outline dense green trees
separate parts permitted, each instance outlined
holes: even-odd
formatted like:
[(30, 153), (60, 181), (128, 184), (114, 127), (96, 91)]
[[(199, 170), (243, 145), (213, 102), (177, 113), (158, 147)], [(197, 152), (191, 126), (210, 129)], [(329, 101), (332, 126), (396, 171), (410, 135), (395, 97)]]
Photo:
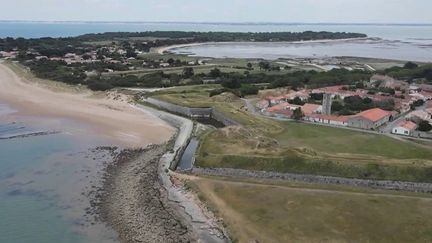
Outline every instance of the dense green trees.
[(368, 97), (362, 98), (359, 96), (352, 96), (348, 97), (345, 97), (343, 101), (337, 100), (333, 101), (332, 106), (332, 111), (339, 115), (349, 115), (366, 110), (373, 108), (379, 108), (390, 111), (394, 110), (395, 104), (394, 99), (389, 99), (381, 101), (374, 101)]
[(296, 120), (300, 120), (303, 119), (304, 115), (303, 110), (302, 112), (301, 108), (297, 108), (297, 109), (293, 111), (293, 113), (292, 118)]
[(419, 131), (428, 132), (432, 130), (432, 126), (428, 121), (422, 120), (419, 124), (418, 129)]
[(410, 62), (408, 62), (404, 65), (404, 69), (413, 69), (418, 68), (418, 65), (416, 63)]
[(194, 69), (191, 67), (185, 67), (183, 70), (182, 74), (184, 78), (191, 78), (194, 74)]
[(409, 62), (404, 65), (404, 67), (394, 67), (387, 69), (384, 71), (382, 73), (398, 79), (408, 80), (409, 81), (415, 79), (425, 79), (430, 82), (432, 81), (432, 64), (421, 65), (421, 66), (411, 62)]
[(300, 32), (226, 32), (194, 32), (172, 31), (150, 31), (148, 32), (110, 32), (98, 34), (88, 34), (76, 37), (75, 39), (83, 41), (95, 41), (131, 38), (146, 37), (161, 38), (157, 41), (164, 42), (168, 42), (173, 39), (191, 43), (196, 42), (211, 42), (240, 41), (295, 41), (308, 40), (331, 39), (342, 39), (351, 38), (368, 37), (364, 34), (340, 32), (327, 32), (323, 31), (319, 32), (310, 31)]
[(289, 101), (290, 104), (299, 105), (301, 106), (305, 104), (306, 103), (302, 101), (299, 97), (295, 97), (295, 98)]

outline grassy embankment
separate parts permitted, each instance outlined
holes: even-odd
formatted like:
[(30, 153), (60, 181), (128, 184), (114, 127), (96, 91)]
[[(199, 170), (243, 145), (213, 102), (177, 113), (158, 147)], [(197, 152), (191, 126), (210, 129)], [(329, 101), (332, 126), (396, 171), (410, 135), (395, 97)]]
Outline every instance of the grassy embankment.
[(226, 115), (240, 122), (245, 127), (225, 128), (214, 131), (203, 136), (201, 145), (197, 157), (197, 165), (204, 167), (220, 167), (313, 174), (371, 179), (382, 179), (412, 181), (432, 182), (432, 146), (418, 144), (411, 142), (394, 139), (388, 136), (344, 129), (292, 122), (277, 121), (255, 116), (245, 109), (243, 101), (230, 95), (221, 95), (209, 98), (208, 91), (214, 85), (206, 88), (182, 89), (175, 89), (157, 94), (156, 97), (166, 101), (191, 107), (213, 107)]
[(187, 183), (216, 215), (223, 218), (226, 227), (235, 242), (264, 242), (268, 243), (277, 242), (430, 242), (432, 238), (432, 231), (429, 226), (432, 222), (432, 198), (426, 194), (390, 192), (335, 186), (317, 186), (268, 181), (233, 180), (224, 178), (194, 178)]

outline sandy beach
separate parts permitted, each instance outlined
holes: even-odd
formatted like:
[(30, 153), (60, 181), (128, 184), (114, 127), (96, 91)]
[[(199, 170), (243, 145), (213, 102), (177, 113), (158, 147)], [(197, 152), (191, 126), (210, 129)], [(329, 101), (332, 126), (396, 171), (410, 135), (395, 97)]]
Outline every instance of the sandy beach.
[[(127, 97), (118, 94), (104, 95), (97, 95), (91, 91), (81, 92), (74, 92), (71, 86), (69, 91), (67, 88), (60, 91), (51, 89), (47, 87), (47, 83), (40, 83), (32, 81), (18, 75), (5, 64), (0, 62), (0, 101), (8, 104), (15, 109), (18, 110), (18, 114), (33, 116), (49, 116), (69, 119), (89, 125), (90, 130), (113, 144), (128, 147), (145, 147), (150, 144), (158, 144), (167, 141), (174, 133), (174, 129), (151, 113), (136, 109), (127, 102)], [(74, 131), (68, 131), (69, 132), (91, 132), (89, 131)]]

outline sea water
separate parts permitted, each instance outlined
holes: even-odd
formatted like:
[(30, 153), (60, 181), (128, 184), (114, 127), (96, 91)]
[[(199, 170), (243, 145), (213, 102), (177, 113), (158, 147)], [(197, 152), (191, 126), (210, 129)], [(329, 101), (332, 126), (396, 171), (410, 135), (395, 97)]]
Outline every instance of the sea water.
[(283, 23), (181, 23), (136, 22), (132, 23), (116, 22), (26, 22), (0, 21), (0, 38), (8, 37), (40, 38), (38, 37), (64, 37), (75, 36), (90, 33), (117, 32), (164, 31), (217, 31), (240, 32), (276, 32), (285, 31), (300, 32), (309, 30), (314, 31), (349, 32), (366, 33), (369, 37), (377, 37), (392, 40), (404, 40), (427, 41), (432, 39), (432, 25), (417, 25), (413, 24), (409, 25), (393, 24), (327, 24)]
[[(103, 165), (108, 162), (109, 157), (103, 158), (89, 151), (100, 142), (89, 138), (77, 138), (71, 135), (60, 131), (59, 133), (49, 135), (21, 137), (10, 139), (0, 139), (0, 242), (15, 243), (46, 243), (117, 242), (115, 233), (108, 227), (102, 223), (95, 220), (93, 215), (85, 213), (90, 207), (90, 199), (87, 193), (91, 191), (93, 185), (97, 185)], [(11, 109), (3, 105), (0, 113), (0, 135), (16, 127), (26, 126), (29, 130), (44, 128), (39, 125), (35, 128), (27, 121), (23, 122), (15, 120), (12, 124), (10, 119), (5, 119), (6, 114), (10, 113)], [(37, 124), (41, 124), (40, 117)]]
[(291, 59), (302, 58), (320, 58), (343, 57), (356, 57), (386, 59), (404, 61), (432, 62), (432, 39), (428, 41), (423, 38), (419, 44), (417, 41), (403, 41), (395, 40), (393, 41), (381, 39), (362, 39), (360, 40), (328, 41), (314, 42), (300, 42), (296, 43), (282, 42), (267, 42), (253, 43), (249, 42), (233, 43), (219, 43), (205, 44), (172, 49), (173, 53), (186, 54), (193, 56), (219, 58), (255, 58), (272, 59), (287, 58)]
[(144, 22), (125, 23), (119, 22), (4, 22), (0, 23), (0, 37), (23, 37), (27, 38), (50, 37), (65, 37), (91, 33), (127, 31), (131, 32), (148, 31), (217, 31), (240, 32), (268, 32), (287, 31), (298, 32), (311, 30), (313, 31), (350, 32), (363, 33), (374, 39), (359, 41), (327, 43), (305, 43), (301, 44), (279, 43), (245, 43), (223, 44), (196, 46), (179, 49), (175, 52), (208, 57), (260, 58), (271, 59), (283, 58), (312, 57), (355, 56), (361, 57), (432, 62), (432, 25), (374, 24), (324, 24), (286, 23), (166, 23)]

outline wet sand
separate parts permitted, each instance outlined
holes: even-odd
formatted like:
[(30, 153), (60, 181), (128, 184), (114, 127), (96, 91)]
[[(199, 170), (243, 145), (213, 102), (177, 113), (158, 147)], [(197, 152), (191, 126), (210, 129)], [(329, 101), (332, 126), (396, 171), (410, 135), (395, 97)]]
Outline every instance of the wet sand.
[[(203, 216), (200, 209), (192, 207), (197, 202), (185, 198), (183, 203), (170, 199), (172, 184), (165, 181), (170, 180), (166, 170), (172, 159), (168, 154), (174, 156), (170, 151), (171, 146), (177, 147), (182, 145), (192, 131), (193, 125), (181, 126), (176, 134), (176, 141), (167, 142), (176, 131), (172, 126), (177, 126), (178, 121), (171, 124), (173, 118), (168, 119), (170, 115), (151, 109), (147, 109), (129, 104), (126, 96), (117, 93), (106, 96), (88, 91), (77, 92), (72, 89), (64, 88), (59, 89), (58, 83), (38, 83), (19, 76), (6, 65), (0, 63), (0, 100), (12, 106), (18, 112), (17, 116), (50, 117), (54, 120), (52, 126), (60, 124), (63, 132), (64, 127), (75, 135), (96, 131), (96, 136), (103, 141), (113, 141), (109, 146), (115, 145), (124, 148), (118, 155), (101, 156), (112, 161), (104, 163), (106, 168), (94, 169), (94, 173), (105, 173), (100, 180), (95, 180), (86, 187), (92, 190), (83, 192), (89, 196), (91, 208), (85, 208), (87, 217), (101, 219), (116, 231), (121, 242), (194, 242), (201, 238), (205, 242), (226, 242), (214, 219)], [(67, 119), (81, 124), (88, 125), (87, 129), (79, 130), (81, 126), (68, 126)], [(94, 160), (102, 160), (95, 151)], [(89, 221), (91, 225), (98, 222)], [(197, 212), (191, 213), (192, 208)], [(108, 153), (115, 150), (108, 149)], [(194, 222), (198, 218), (200, 222)], [(132, 150), (126, 148), (137, 148)], [(56, 117), (63, 117), (63, 120)]]
[[(108, 96), (95, 93), (88, 91), (81, 93), (74, 92), (72, 86), (70, 90), (64, 89), (60, 91), (47, 88), (47, 83), (38, 83), (19, 76), (6, 65), (0, 62), (0, 101), (8, 104), (13, 108), (17, 110), (20, 115), (57, 117), (71, 119), (86, 124), (96, 133), (103, 138), (117, 145), (128, 147), (140, 148), (145, 147), (150, 144), (158, 144), (167, 141), (174, 133), (174, 129), (154, 115), (148, 112), (138, 110), (134, 108), (127, 102), (127, 98), (119, 94)], [(81, 132), (76, 130), (68, 132)], [(80, 131), (85, 133), (89, 131)]]

